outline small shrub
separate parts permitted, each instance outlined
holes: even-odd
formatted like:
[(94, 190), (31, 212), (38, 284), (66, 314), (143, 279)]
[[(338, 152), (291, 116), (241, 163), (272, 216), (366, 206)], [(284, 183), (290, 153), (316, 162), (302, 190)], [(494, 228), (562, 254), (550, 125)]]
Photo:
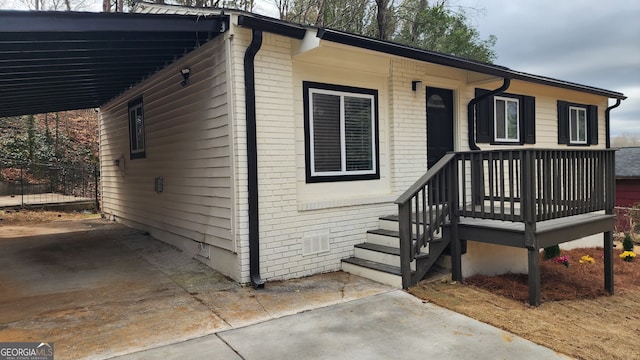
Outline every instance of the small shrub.
[(548, 259), (547, 260), (555, 258), (560, 256), (560, 250), (559, 245), (555, 245), (553, 246), (544, 248), (544, 259)]
[(630, 235), (629, 234), (625, 234), (625, 237), (622, 243), (623, 247), (623, 250), (626, 251), (632, 252), (634, 249), (634, 243)]

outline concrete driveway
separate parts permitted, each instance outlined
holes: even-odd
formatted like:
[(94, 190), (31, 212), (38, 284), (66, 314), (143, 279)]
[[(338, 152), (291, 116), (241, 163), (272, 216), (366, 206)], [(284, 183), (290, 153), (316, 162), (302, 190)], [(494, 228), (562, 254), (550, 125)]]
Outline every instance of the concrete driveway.
[(55, 342), (55, 359), (104, 359), (123, 355), (120, 360), (161, 359), (378, 359), (422, 357), (444, 359), (553, 359), (564, 358), (550, 350), (480, 322), (421, 301), (406, 293), (356, 276), (340, 272), (281, 282), (269, 282), (264, 290), (256, 291), (241, 287), (174, 248), (151, 238), (140, 232), (114, 223), (96, 219), (29, 226), (0, 226), (0, 341)]
[(221, 331), (245, 326), (311, 309), (390, 291), (388, 287), (341, 272), (285, 282), (270, 282), (264, 290), (258, 291), (240, 286), (174, 248), (151, 238), (143, 233), (112, 222), (97, 219), (80, 221), (64, 221), (31, 226), (0, 226), (0, 341), (54, 342), (56, 359), (102, 359), (184, 341)]

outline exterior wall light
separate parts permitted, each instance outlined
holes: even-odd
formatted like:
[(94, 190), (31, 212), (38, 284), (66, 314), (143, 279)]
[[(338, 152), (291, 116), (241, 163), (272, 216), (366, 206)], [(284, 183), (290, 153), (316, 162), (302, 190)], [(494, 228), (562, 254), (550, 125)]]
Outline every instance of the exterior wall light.
[(413, 82), (412, 80), (412, 91), (418, 93), (421, 91), (422, 87), (422, 81), (418, 80), (414, 80)]
[(182, 75), (183, 79), (181, 82), (181, 84), (183, 87), (187, 85), (189, 81), (190, 71), (190, 69), (188, 68), (184, 68), (180, 70), (180, 74)]

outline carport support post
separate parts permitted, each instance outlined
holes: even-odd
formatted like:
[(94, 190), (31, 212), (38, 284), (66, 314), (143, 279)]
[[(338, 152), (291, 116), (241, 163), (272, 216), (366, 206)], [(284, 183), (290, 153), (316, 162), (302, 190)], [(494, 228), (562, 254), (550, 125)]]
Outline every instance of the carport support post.
[(24, 208), (24, 183), (23, 172), (24, 164), (22, 164), (20, 170), (20, 178), (21, 196), (21, 208)]
[(99, 171), (97, 163), (94, 167), (93, 171), (94, 177), (94, 191), (95, 197), (96, 211), (100, 211), (99, 190)]

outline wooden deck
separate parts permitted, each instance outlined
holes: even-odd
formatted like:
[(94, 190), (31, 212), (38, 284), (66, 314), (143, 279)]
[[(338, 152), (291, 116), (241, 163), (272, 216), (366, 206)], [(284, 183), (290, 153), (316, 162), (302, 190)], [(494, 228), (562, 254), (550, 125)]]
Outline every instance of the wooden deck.
[[(611, 149), (540, 149), (524, 148), (513, 150), (491, 150), (448, 153), (402, 194), (395, 202), (398, 206), (403, 287), (407, 288), (425, 275), (426, 271), (413, 271), (409, 265), (420, 255), (420, 249), (433, 240), (433, 232), (442, 228), (450, 243), (452, 279), (462, 281), (461, 258), (463, 243), (469, 240), (528, 249), (529, 296), (530, 304), (536, 306), (540, 304), (540, 284), (539, 261), (541, 249), (602, 232), (603, 238), (605, 273), (605, 288), (613, 294), (613, 209), (615, 205), (615, 152)], [(442, 204), (446, 205), (433, 216), (434, 208), (440, 210)]]
[(460, 241), (470, 240), (520, 248), (526, 248), (528, 252), (528, 266), (529, 300), (531, 305), (536, 306), (540, 304), (540, 297), (541, 281), (539, 268), (540, 250), (544, 248), (592, 235), (602, 233), (603, 237), (604, 261), (604, 287), (612, 295), (614, 291), (613, 276), (613, 245), (612, 232), (615, 216), (601, 212), (594, 212), (533, 223), (533, 231), (527, 233), (525, 223), (464, 217), (460, 217), (457, 229), (457, 233)]
[[(538, 249), (582, 238), (590, 235), (607, 232), (613, 228), (614, 216), (601, 213), (588, 213), (562, 218), (536, 222), (535, 238)], [(460, 217), (458, 230), (460, 239), (477, 241), (521, 248), (529, 248), (535, 244), (527, 244), (525, 236), (525, 224), (521, 222), (514, 222), (497, 220)]]

